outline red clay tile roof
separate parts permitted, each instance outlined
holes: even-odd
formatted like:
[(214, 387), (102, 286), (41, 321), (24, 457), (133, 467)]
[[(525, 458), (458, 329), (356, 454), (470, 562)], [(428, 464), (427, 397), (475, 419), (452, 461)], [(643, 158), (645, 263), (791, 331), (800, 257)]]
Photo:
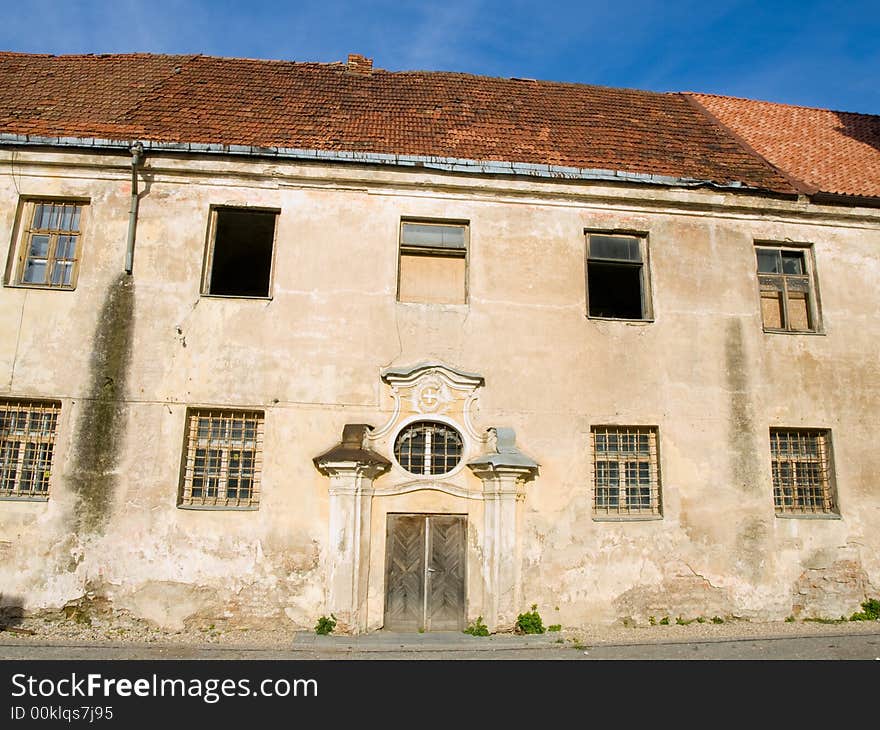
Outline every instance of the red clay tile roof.
[(686, 96), (573, 84), (481, 77), (456, 73), (373, 71), (367, 74), (349, 73), (344, 65), (189, 56), (124, 55), (60, 56), (0, 53), (0, 132), (27, 135), (249, 145), (518, 162), (659, 175), (749, 186), (784, 193), (796, 192), (787, 178), (710, 118)]
[(785, 173), (802, 182), (808, 191), (855, 196), (880, 197), (880, 116), (802, 107), (714, 95), (689, 94), (717, 119), (742, 138), (755, 150)]

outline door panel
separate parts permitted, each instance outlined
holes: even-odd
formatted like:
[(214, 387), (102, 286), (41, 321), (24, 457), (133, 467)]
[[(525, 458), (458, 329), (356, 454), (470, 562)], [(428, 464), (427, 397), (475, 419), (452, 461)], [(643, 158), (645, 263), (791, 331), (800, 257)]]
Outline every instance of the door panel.
[(385, 628), (392, 631), (442, 630), (463, 630), (465, 622), (466, 517), (462, 515), (411, 515), (389, 514), (387, 520)]
[(458, 515), (433, 515), (429, 517), (428, 542), (428, 563), (426, 596), (427, 616), (426, 630), (445, 631), (459, 631), (464, 629), (465, 615), (465, 517)]
[(423, 626), (424, 608), (425, 539), (426, 523), (424, 515), (388, 515), (387, 529), (385, 627), (390, 630), (403, 631), (416, 631)]

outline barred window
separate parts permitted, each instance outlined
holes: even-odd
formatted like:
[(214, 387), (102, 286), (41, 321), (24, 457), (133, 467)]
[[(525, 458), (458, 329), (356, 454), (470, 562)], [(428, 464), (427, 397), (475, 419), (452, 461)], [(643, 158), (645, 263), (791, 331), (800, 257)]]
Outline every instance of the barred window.
[(75, 287), (81, 253), (81, 227), (84, 204), (77, 202), (42, 200), (30, 200), (23, 203), (21, 234), (17, 245), (18, 271), (16, 281), (17, 285), (71, 289)]
[(60, 406), (58, 401), (0, 400), (0, 498), (47, 499), (49, 494), (49, 485), (54, 445)]
[(657, 443), (657, 431), (655, 427), (611, 426), (601, 426), (592, 428), (593, 454), (593, 475), (594, 481), (593, 506), (595, 514), (600, 517), (624, 517), (657, 516), (661, 514), (659, 467)]
[(257, 508), (259, 504), (263, 433), (263, 412), (252, 411), (189, 409), (187, 417), (187, 440), (179, 506), (207, 508)]
[(795, 430), (771, 429), (770, 435), (774, 506), (777, 514), (836, 514), (836, 507), (831, 482), (831, 462), (829, 432), (820, 430)]
[(461, 436), (457, 431), (445, 423), (428, 421), (421, 421), (405, 427), (396, 438), (394, 446), (394, 455), (400, 465), (407, 471), (415, 475), (441, 475), (449, 473), (456, 468), (462, 459), (463, 447)]

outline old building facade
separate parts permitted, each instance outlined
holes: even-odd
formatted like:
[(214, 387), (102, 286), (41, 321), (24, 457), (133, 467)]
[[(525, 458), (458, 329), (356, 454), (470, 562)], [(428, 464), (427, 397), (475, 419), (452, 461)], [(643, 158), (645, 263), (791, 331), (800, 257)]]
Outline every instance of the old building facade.
[[(880, 457), (872, 441), (880, 400), (877, 378), (880, 335), (880, 118), (858, 114), (861, 132), (840, 140), (842, 183), (828, 186), (796, 158), (773, 159), (781, 145), (754, 138), (725, 100), (440, 74), (391, 74), (355, 56), (346, 65), (290, 64), (181, 57), (51, 57), (4, 54), (0, 112), (0, 236), (9, 245), (0, 300), (2, 604), (38, 613), (83, 600), (172, 627), (218, 621), (308, 629), (332, 611), (348, 631), (460, 629), (478, 616), (499, 631), (535, 603), (547, 623), (578, 625), (662, 616), (838, 617), (880, 591)], [(580, 118), (560, 122), (556, 92)], [(294, 102), (278, 120), (268, 111)], [(822, 124), (814, 135), (844, 134)]]

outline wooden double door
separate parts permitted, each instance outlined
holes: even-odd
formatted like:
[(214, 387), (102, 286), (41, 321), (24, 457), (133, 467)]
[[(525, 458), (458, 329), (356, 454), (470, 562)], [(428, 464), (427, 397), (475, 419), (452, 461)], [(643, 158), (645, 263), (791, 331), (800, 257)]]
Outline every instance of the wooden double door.
[(465, 628), (466, 531), (466, 516), (446, 514), (388, 514), (387, 521), (384, 628), (393, 631), (459, 631)]

